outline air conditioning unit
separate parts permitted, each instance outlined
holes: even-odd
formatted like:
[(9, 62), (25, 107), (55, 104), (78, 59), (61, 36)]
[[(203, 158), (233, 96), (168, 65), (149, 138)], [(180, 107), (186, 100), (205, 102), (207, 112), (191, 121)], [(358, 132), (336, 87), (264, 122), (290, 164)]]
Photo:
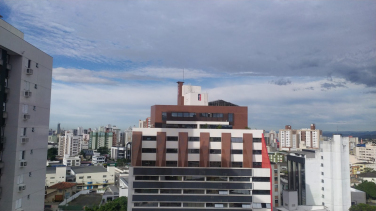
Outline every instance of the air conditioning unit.
[(22, 145), (23, 144), (29, 141), (29, 138), (27, 137), (22, 137), (21, 140)]
[(24, 120), (26, 120), (30, 119), (30, 115), (28, 114), (24, 114), (23, 116)]
[(20, 192), (26, 189), (26, 185), (24, 184), (19, 184), (18, 187), (18, 191)]
[(28, 75), (32, 75), (33, 73), (33, 69), (29, 68), (26, 69), (26, 74)]
[(27, 165), (27, 161), (20, 161), (20, 167), (26, 167)]
[(24, 91), (24, 97), (29, 98), (27, 97), (31, 97), (32, 93), (33, 92), (26, 90), (28, 91)]

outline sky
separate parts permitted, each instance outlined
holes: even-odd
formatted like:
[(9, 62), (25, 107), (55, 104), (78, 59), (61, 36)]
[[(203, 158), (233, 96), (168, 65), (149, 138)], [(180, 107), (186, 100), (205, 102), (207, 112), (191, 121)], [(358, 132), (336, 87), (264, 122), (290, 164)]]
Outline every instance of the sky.
[(98, 1), (94, 0), (68, 1), (51, 1), (1, 0), (0, 13), (3, 19), (23, 32), (27, 41), (54, 57), (50, 125), (54, 130), (59, 122), (62, 128), (71, 129), (80, 126), (87, 128), (96, 128), (102, 125), (112, 124), (122, 129), (138, 124), (138, 120), (150, 117), (150, 105), (176, 105), (177, 81), (183, 80), (183, 69), (185, 84), (201, 86), (203, 91), (208, 93), (210, 101), (221, 99), (242, 106), (248, 106), (248, 126), (253, 129), (278, 130), (289, 124), (295, 129), (306, 128), (315, 122), (316, 128), (326, 131), (376, 131), (376, 1), (272, 1), (268, 0), (240, 1)]

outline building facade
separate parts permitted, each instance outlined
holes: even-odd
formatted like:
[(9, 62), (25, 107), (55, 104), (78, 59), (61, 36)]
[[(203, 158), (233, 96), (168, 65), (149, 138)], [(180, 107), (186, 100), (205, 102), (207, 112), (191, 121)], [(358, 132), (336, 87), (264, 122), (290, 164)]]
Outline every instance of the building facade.
[(320, 141), (322, 138), (322, 131), (317, 129), (316, 130), (315, 124), (311, 124), (310, 128), (305, 128), (297, 130), (293, 130), (290, 125), (286, 125), (284, 129), (280, 129), (280, 130), (278, 134), (279, 140), (279, 148), (280, 150), (289, 151), (293, 151), (299, 149), (319, 149), (320, 147)]
[(76, 136), (72, 131), (65, 131), (65, 135), (59, 137), (58, 154), (59, 156), (63, 156), (67, 155), (72, 156), (78, 156), (81, 151), (82, 135), (80, 137), (76, 132)]
[(369, 142), (371, 143), (363, 144), (357, 144), (357, 146), (355, 149), (355, 154), (357, 159), (359, 160), (366, 161), (375, 162), (376, 156), (376, 144)]
[(0, 19), (0, 104), (1, 105), (0, 124), (0, 210), (22, 210), (26, 208), (29, 210), (43, 210), (45, 165), (47, 154), (47, 142), (49, 131), (49, 122), (51, 91), (52, 71), (53, 58), (24, 40), (24, 34), (20, 31), (4, 21)]
[[(247, 107), (234, 106), (184, 105), (183, 84), (178, 82), (178, 105), (174, 106), (156, 105), (151, 107), (151, 121), (154, 128), (134, 128), (132, 139), (132, 166), (129, 170), (128, 187), (128, 211), (143, 210), (186, 210), (190, 209), (203, 210), (215, 210), (219, 208), (226, 208), (226, 210), (250, 210), (254, 209), (267, 210), (272, 210), (271, 169), (262, 130), (254, 130), (244, 129), (247, 125)], [(200, 99), (199, 93), (192, 93), (191, 97), (195, 96)]]

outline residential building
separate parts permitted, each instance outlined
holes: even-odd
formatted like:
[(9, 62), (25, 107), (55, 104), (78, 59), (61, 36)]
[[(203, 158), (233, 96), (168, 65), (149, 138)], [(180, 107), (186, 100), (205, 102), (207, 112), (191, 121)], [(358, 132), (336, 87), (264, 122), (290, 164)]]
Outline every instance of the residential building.
[(362, 144), (357, 144), (357, 145), (355, 149), (355, 154), (357, 159), (360, 160), (366, 161), (375, 162), (376, 156), (376, 145), (375, 143), (369, 142), (370, 143)]
[(114, 184), (115, 167), (109, 166), (106, 168), (101, 166), (69, 167), (63, 166), (61, 167), (46, 167), (47, 170), (45, 183), (47, 187), (54, 185), (61, 182), (73, 182), (77, 183), (77, 190), (88, 189), (102, 189), (110, 185)]
[(214, 210), (220, 208), (226, 208), (226, 210), (249, 210), (253, 209), (272, 210), (271, 168), (267, 153), (265, 141), (263, 137), (263, 130), (255, 130), (245, 129), (248, 124), (248, 108), (234, 105), (225, 101), (217, 101), (205, 103), (205, 98), (199, 93), (192, 92), (192, 94), (186, 93), (182, 82), (178, 82), (178, 105), (155, 105), (151, 107), (151, 128), (134, 128), (132, 139), (132, 165), (129, 169), (128, 188), (128, 211), (145, 210), (187, 210), (193, 208), (201, 210)]
[(150, 128), (151, 126), (151, 122), (150, 117), (147, 117), (146, 120), (139, 120), (139, 128)]
[(322, 140), (322, 131), (317, 129), (316, 130), (315, 124), (311, 124), (310, 128), (305, 128), (297, 130), (293, 130), (290, 125), (286, 125), (284, 129), (280, 129), (279, 134), (278, 132), (279, 140), (279, 149), (282, 150), (289, 151), (293, 150), (292, 151), (300, 149), (319, 149), (320, 140)]
[(282, 205), (281, 196), (282, 187), (280, 177), (280, 170), (281, 172), (280, 165), (277, 163), (275, 163), (271, 162), (271, 170), (272, 186), (271, 184), (273, 194), (272, 197), (272, 201), (273, 207), (277, 207), (281, 205)]
[(332, 139), (320, 143), (320, 150), (305, 150), (293, 152), (287, 155), (288, 171), (288, 178), (289, 190), (296, 190), (298, 194), (298, 205), (323, 205), (327, 207), (332, 211), (337, 211), (348, 210), (351, 204), (350, 192), (349, 155), (349, 138), (338, 135), (334, 135)]
[(77, 192), (77, 183), (61, 182), (47, 188), (46, 191), (45, 202), (61, 202), (66, 198), (67, 198), (73, 195)]
[(366, 204), (366, 193), (363, 191), (358, 190), (354, 188), (350, 188), (351, 192), (351, 205), (361, 204), (360, 203)]
[(94, 152), (94, 155), (92, 157), (92, 164), (96, 165), (99, 164), (104, 164), (106, 159), (106, 158), (105, 156), (101, 156), (100, 153), (98, 153)]
[(67, 166), (80, 166), (81, 164), (81, 158), (78, 156), (76, 156), (64, 155), (63, 160), (63, 164)]
[(90, 135), (88, 134), (83, 134), (81, 139), (80, 142), (80, 146), (81, 150), (85, 149), (89, 149), (89, 143)]
[(271, 162), (277, 163), (286, 162), (286, 157), (288, 153), (284, 152), (270, 152), (268, 153), (270, 161)]
[(109, 150), (112, 146), (113, 140), (113, 132), (109, 132), (105, 127), (101, 126), (98, 130), (96, 129), (91, 132), (90, 133), (89, 145), (89, 149), (97, 149), (101, 147), (107, 147)]
[(20, 210), (26, 208), (31, 211), (38, 210), (43, 210), (44, 192), (44, 187), (45, 163), (47, 155), (47, 142), (49, 131), (49, 123), (51, 92), (52, 70), (53, 58), (44, 52), (24, 40), (24, 34), (0, 18), (0, 106), (1, 104), (0, 115), (0, 210)]
[(125, 158), (126, 148), (127, 147), (112, 147), (111, 150), (111, 159), (116, 159), (114, 160), (121, 159)]
[(80, 153), (81, 149), (82, 136), (78, 136), (76, 131), (75, 133), (72, 131), (65, 131), (64, 136), (60, 136), (59, 139), (58, 155), (61, 156), (67, 155), (74, 156), (78, 155)]

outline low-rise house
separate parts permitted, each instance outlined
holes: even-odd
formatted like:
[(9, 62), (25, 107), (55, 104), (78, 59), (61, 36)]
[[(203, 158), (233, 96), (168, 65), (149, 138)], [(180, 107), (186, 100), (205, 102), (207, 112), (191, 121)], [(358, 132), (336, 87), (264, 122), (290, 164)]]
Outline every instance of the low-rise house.
[(77, 192), (77, 183), (61, 182), (47, 188), (46, 190), (45, 197), (45, 202), (61, 202), (65, 199), (68, 198)]
[(70, 156), (66, 154), (65, 156), (64, 154), (63, 163), (64, 165), (69, 166), (80, 166), (81, 164), (81, 158), (78, 156)]
[(98, 153), (94, 152), (94, 155), (92, 157), (92, 164), (96, 165), (99, 164), (104, 164), (106, 159), (106, 158), (105, 156), (101, 156), (100, 153)]

